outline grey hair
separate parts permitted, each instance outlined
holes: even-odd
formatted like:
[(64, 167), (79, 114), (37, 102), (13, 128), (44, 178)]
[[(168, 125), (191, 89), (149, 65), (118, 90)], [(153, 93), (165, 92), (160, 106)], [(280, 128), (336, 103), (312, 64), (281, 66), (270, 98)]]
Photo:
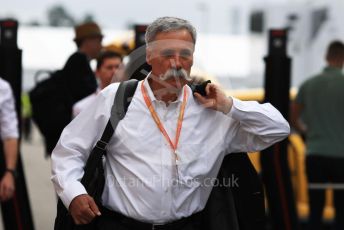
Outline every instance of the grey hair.
[(147, 45), (154, 40), (157, 34), (161, 32), (167, 32), (185, 29), (191, 34), (193, 41), (194, 45), (196, 43), (196, 39), (197, 35), (196, 30), (191, 24), (189, 21), (182, 19), (174, 17), (162, 17), (158, 18), (150, 24), (147, 28), (145, 35), (145, 39), (146, 45)]

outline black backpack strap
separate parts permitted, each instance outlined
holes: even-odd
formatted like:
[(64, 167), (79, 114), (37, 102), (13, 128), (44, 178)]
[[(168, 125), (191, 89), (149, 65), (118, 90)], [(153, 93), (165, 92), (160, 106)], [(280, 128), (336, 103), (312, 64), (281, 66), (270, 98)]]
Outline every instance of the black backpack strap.
[(121, 82), (119, 86), (115, 97), (113, 106), (112, 106), (110, 118), (102, 135), (101, 139), (97, 142), (96, 147), (101, 149), (103, 150), (105, 149), (115, 130), (119, 122), (119, 121), (123, 119), (127, 111), (138, 84), (138, 81), (134, 79), (126, 81), (122, 82)]

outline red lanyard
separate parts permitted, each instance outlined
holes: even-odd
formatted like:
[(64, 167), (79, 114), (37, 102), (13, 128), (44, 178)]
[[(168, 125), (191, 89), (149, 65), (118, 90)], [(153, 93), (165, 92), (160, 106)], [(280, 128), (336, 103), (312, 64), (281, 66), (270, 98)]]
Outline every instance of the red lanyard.
[(183, 102), (181, 106), (179, 115), (178, 119), (177, 128), (175, 139), (175, 143), (173, 143), (165, 129), (157, 114), (147, 93), (146, 89), (144, 85), (144, 80), (141, 85), (141, 90), (146, 104), (151, 114), (151, 115), (159, 129), (169, 143), (172, 149), (175, 156), (177, 162), (179, 158), (177, 154), (177, 149), (181, 131), (184, 115), (185, 107), (187, 103), (187, 93), (188, 95), (187, 87), (184, 87), (184, 91)]

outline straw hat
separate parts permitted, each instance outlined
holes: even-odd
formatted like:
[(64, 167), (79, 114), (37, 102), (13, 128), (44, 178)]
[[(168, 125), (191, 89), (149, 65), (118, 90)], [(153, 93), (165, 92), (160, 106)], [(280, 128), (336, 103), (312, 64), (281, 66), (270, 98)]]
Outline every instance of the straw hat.
[(74, 41), (82, 40), (83, 39), (93, 37), (103, 37), (100, 28), (96, 23), (92, 22), (88, 22), (77, 26), (74, 28), (75, 32), (75, 36)]

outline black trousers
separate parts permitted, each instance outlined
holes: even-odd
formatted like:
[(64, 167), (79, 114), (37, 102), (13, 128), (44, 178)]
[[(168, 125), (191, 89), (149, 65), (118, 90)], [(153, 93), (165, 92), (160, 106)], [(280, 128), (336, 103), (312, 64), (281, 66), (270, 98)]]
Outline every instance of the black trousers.
[[(327, 183), (344, 184), (344, 158), (327, 157), (316, 155), (311, 155), (306, 157), (306, 168), (308, 180), (309, 183)], [(322, 216), (325, 204), (325, 189), (308, 189), (309, 199), (309, 203), (310, 211), (308, 229), (315, 230), (322, 229)], [(334, 189), (334, 206), (336, 214), (335, 219), (335, 230), (344, 230), (344, 190)]]
[(201, 214), (197, 215), (193, 215), (191, 218), (187, 218), (187, 220), (176, 223), (169, 224), (162, 226), (157, 225), (153, 227), (154, 226), (148, 226), (130, 218), (122, 216), (122, 215), (114, 212), (110, 213), (106, 210), (106, 212), (103, 208), (101, 216), (97, 218), (96, 224), (98, 230), (114, 230), (112, 229), (121, 230), (153, 230), (151, 229), (159, 230), (202, 230), (201, 225)]

